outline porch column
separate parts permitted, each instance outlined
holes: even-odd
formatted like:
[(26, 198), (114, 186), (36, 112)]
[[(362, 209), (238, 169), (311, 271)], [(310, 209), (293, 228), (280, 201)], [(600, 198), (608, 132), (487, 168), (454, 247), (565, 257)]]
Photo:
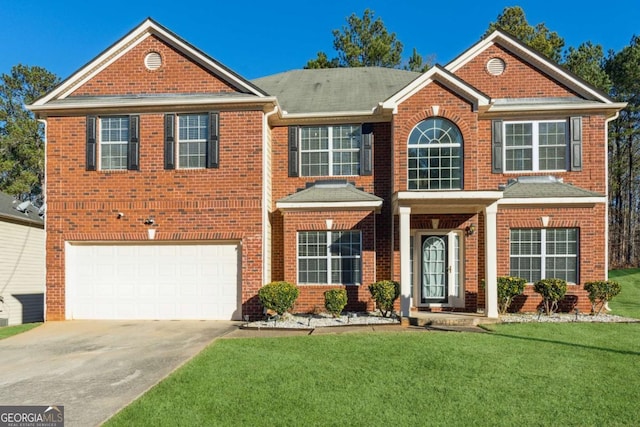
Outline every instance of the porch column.
[(497, 203), (493, 203), (484, 209), (485, 225), (485, 317), (498, 318), (497, 291)]
[(399, 226), (400, 260), (400, 297), (401, 317), (407, 317), (410, 315), (411, 301), (411, 282), (410, 259), (410, 221), (411, 207), (399, 207)]

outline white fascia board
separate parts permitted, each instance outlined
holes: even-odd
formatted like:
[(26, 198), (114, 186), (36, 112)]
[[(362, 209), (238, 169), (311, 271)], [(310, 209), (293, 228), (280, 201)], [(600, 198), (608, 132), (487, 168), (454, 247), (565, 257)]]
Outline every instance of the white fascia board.
[(396, 200), (401, 201), (407, 200), (418, 201), (432, 201), (451, 200), (473, 202), (479, 200), (492, 200), (494, 201), (502, 199), (503, 195), (503, 191), (401, 191), (396, 194)]
[(531, 112), (560, 110), (603, 110), (603, 109), (616, 111), (626, 107), (628, 103), (618, 103), (620, 102), (604, 104), (603, 103), (592, 103), (569, 103), (547, 104), (525, 105), (506, 105), (508, 104), (498, 105), (494, 104), (490, 106), (486, 112), (491, 113), (522, 112)]
[(92, 61), (75, 73), (54, 90), (44, 97), (36, 101), (33, 105), (37, 106), (42, 105), (54, 99), (64, 99), (76, 89), (84, 84), (124, 55), (148, 37), (154, 34), (162, 38), (179, 51), (196, 60), (205, 67), (223, 76), (227, 79), (234, 82), (239, 86), (245, 88), (253, 94), (262, 97), (266, 96), (241, 80), (236, 76), (212, 61), (207, 57), (178, 38), (157, 25), (152, 21), (148, 19), (114, 45), (109, 48)]
[(355, 117), (362, 116), (369, 116), (374, 114), (377, 108), (374, 108), (370, 110), (352, 111), (342, 111), (324, 112), (302, 113), (295, 113), (291, 114), (285, 111), (282, 112), (281, 117), (284, 119), (302, 119), (325, 118)]
[(505, 46), (509, 50), (518, 54), (524, 59), (531, 60), (535, 65), (551, 74), (561, 78), (569, 87), (578, 88), (601, 102), (608, 104), (613, 103), (610, 99), (585, 83), (568, 73), (559, 66), (536, 52), (521, 45), (515, 42), (497, 30), (487, 37), (483, 39), (463, 54), (448, 64), (445, 68), (450, 72), (454, 73), (482, 52), (495, 43)]
[(499, 206), (536, 205), (552, 205), (556, 206), (565, 205), (591, 205), (608, 202), (606, 197), (600, 197), (594, 196), (592, 197), (560, 197), (552, 198), (554, 197), (536, 198), (505, 198), (498, 201)]
[(289, 210), (295, 210), (304, 211), (311, 210), (315, 211), (320, 210), (378, 210), (382, 205), (383, 201), (369, 201), (365, 202), (302, 202), (298, 203), (280, 202), (275, 203), (277, 208), (284, 211)]
[(66, 110), (89, 109), (121, 108), (122, 109), (133, 108), (154, 107), (177, 106), (175, 105), (186, 106), (211, 105), (220, 104), (266, 104), (271, 103), (276, 104), (276, 97), (249, 98), (247, 97), (232, 97), (222, 98), (216, 97), (192, 99), (177, 98), (173, 99), (169, 98), (139, 98), (115, 102), (110, 102), (108, 99), (103, 102), (92, 102), (88, 103), (79, 98), (78, 102), (66, 102), (63, 104), (58, 104), (36, 105), (38, 104), (27, 105), (26, 108), (32, 111), (47, 111)]
[(459, 94), (468, 94), (467, 99), (474, 99), (476, 106), (484, 106), (489, 105), (490, 99), (485, 95), (479, 92), (470, 86), (464, 84), (459, 80), (441, 71), (437, 67), (433, 67), (380, 105), (385, 109), (391, 109), (395, 110), (397, 106), (434, 81), (438, 81)]

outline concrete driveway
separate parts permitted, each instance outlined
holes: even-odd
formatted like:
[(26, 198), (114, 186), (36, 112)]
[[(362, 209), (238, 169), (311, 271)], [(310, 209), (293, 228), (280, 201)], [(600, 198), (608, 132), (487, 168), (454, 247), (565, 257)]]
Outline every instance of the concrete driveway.
[(199, 352), (215, 339), (237, 329), (238, 323), (221, 321), (66, 321), (47, 323), (30, 331), (0, 341), (0, 405), (64, 405), (65, 426), (95, 426), (100, 424), (146, 391)]

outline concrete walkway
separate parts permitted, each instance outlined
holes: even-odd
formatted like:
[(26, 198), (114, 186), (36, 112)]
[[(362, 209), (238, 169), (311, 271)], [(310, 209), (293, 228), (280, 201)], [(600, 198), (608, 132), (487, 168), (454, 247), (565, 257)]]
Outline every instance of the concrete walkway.
[(65, 427), (79, 426), (83, 427), (100, 425), (115, 413), (130, 403), (195, 355), (215, 339), (237, 329), (239, 322), (209, 321), (67, 321), (63, 322), (50, 322), (24, 333), (0, 341), (0, 357), (2, 369), (0, 376), (0, 405), (64, 405)]

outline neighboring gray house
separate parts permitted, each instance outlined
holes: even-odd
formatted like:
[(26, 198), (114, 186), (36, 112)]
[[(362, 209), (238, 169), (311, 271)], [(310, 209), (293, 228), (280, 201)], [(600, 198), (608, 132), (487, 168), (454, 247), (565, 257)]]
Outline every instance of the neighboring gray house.
[(45, 272), (45, 236), (43, 219), (39, 214), (39, 209), (28, 202), (21, 202), (9, 195), (0, 192), (0, 326), (42, 321), (44, 310)]

